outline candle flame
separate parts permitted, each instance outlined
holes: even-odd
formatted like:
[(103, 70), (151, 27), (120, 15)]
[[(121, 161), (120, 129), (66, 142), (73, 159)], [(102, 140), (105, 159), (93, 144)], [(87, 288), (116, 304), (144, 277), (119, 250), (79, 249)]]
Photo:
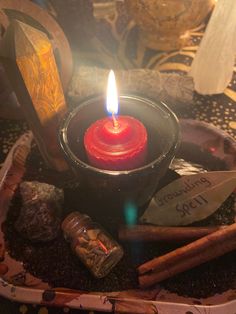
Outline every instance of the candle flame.
[(108, 78), (107, 91), (107, 96), (106, 107), (108, 112), (114, 116), (114, 115), (118, 113), (118, 94), (116, 84), (115, 75), (113, 70), (110, 70)]

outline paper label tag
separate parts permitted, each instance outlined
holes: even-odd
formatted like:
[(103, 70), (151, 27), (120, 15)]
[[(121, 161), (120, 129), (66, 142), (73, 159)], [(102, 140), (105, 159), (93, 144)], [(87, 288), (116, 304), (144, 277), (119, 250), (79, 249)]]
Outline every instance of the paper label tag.
[(215, 212), (226, 199), (234, 190), (236, 186), (236, 171), (215, 171), (213, 172), (201, 173), (196, 175), (184, 176), (174, 181), (170, 184), (158, 191), (151, 201), (148, 208), (140, 219), (141, 222), (156, 224), (156, 225), (169, 226), (186, 225), (204, 219)]

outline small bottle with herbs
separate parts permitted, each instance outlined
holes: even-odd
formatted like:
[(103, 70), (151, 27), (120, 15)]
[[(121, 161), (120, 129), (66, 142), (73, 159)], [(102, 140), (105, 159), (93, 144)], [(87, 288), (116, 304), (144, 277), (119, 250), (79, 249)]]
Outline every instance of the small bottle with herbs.
[(73, 212), (67, 216), (62, 223), (62, 228), (64, 235), (65, 239), (71, 244), (72, 249), (74, 252), (95, 277), (100, 278), (105, 277), (118, 262), (119, 262), (123, 255), (123, 250), (119, 244), (97, 223), (93, 221), (90, 217), (84, 214), (77, 212)]

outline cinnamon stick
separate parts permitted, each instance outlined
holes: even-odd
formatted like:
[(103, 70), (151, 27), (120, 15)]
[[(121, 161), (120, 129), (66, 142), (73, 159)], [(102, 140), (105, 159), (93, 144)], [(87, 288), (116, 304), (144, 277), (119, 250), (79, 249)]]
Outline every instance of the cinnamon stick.
[(123, 241), (136, 241), (149, 242), (153, 241), (168, 242), (179, 242), (190, 241), (195, 240), (207, 235), (225, 227), (221, 226), (217, 226), (195, 227), (162, 227), (150, 225), (135, 225), (131, 226), (121, 226), (119, 230), (119, 239)]
[(139, 283), (142, 288), (145, 288), (175, 275), (218, 257), (236, 249), (236, 223), (231, 225), (210, 234), (189, 244), (175, 250), (162, 256), (149, 261), (138, 267), (138, 271), (141, 276), (139, 276)]

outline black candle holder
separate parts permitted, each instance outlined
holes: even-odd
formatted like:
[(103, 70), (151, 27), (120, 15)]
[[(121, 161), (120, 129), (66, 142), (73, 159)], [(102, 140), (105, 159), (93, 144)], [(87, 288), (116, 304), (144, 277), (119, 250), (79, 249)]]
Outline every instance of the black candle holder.
[(83, 188), (87, 191), (88, 198), (92, 198), (99, 208), (100, 214), (112, 213), (115, 215), (122, 216), (130, 205), (137, 210), (139, 215), (151, 199), (157, 188), (159, 180), (163, 177), (175, 155), (179, 142), (179, 133), (180, 135), (178, 120), (174, 113), (162, 102), (156, 102), (136, 96), (128, 95), (120, 95), (119, 114), (124, 115), (129, 115), (141, 121), (147, 129), (148, 137), (148, 151), (146, 164), (141, 167), (130, 170), (115, 171), (100, 169), (90, 165), (88, 162), (83, 142), (85, 132), (89, 126), (97, 120), (107, 116), (105, 108), (105, 99), (101, 96), (94, 97), (84, 101), (77, 107), (71, 110), (65, 118), (60, 129), (60, 141), (63, 152), (71, 167), (74, 171)]

